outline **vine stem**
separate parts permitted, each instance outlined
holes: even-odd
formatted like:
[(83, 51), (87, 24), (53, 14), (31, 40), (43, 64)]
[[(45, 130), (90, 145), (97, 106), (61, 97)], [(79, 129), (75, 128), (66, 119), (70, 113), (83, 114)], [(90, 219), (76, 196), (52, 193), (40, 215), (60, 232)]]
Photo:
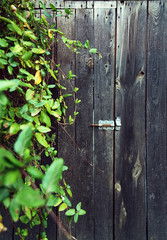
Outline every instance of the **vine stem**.
[[(67, 239), (72, 240), (72, 239), (77, 240), (74, 236), (71, 235), (62, 223), (61, 221), (54, 212), (53, 210), (50, 211), (48, 207), (46, 205), (44, 206), (49, 215), (51, 216), (53, 220), (57, 225), (62, 233), (66, 236)], [(32, 187), (35, 189), (37, 189), (38, 188), (34, 182), (33, 182), (31, 178), (27, 173), (27, 172), (22, 169), (21, 171), (24, 176), (28, 178), (31, 183)]]

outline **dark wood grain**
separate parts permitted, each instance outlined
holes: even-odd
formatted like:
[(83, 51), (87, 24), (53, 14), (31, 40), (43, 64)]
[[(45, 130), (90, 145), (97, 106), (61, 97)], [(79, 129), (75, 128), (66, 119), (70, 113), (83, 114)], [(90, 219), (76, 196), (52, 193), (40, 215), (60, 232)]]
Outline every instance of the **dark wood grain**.
[[(78, 105), (77, 110), (79, 114), (76, 121), (76, 142), (80, 149), (81, 150), (76, 149), (75, 170), (75, 181), (74, 185), (75, 191), (74, 195), (75, 203), (82, 202), (82, 208), (86, 210), (87, 214), (84, 216), (80, 216), (77, 224), (76, 225), (76, 239), (88, 240), (87, 239), (93, 240), (94, 232), (94, 221), (93, 182), (93, 169), (92, 165), (93, 147), (93, 131), (90, 126), (93, 120), (93, 78), (94, 80), (93, 71), (93, 66), (89, 66), (91, 54), (84, 50), (80, 54), (76, 56), (76, 75), (78, 76), (76, 80), (76, 85), (79, 89), (76, 97), (82, 101)], [(84, 43), (88, 38), (91, 46), (93, 45), (93, 10), (84, 10), (76, 10), (76, 38)]]
[(146, 240), (146, 214), (145, 191), (145, 118), (145, 101), (146, 61), (145, 57), (146, 47), (146, 15), (147, 11), (146, 2), (142, 4), (135, 2), (128, 2), (124, 5), (118, 4), (118, 14), (117, 18), (118, 22), (117, 31), (117, 68), (116, 91), (116, 117), (121, 117), (122, 124), (121, 131), (115, 133), (116, 146), (115, 151), (115, 232), (115, 240), (129, 240), (133, 239), (138, 240)]
[(147, 96), (147, 172), (148, 204), (148, 240), (154, 240), (167, 239), (167, 190), (166, 186), (167, 180), (167, 166), (166, 162), (167, 152), (166, 127), (167, 107), (166, 109), (167, 97), (166, 83), (167, 75), (167, 46), (166, 48), (167, 30), (166, 24), (167, 20), (167, 3), (149, 2), (148, 36), (148, 62), (147, 67), (148, 71)]
[[(95, 9), (94, 22), (95, 20), (95, 45), (99, 52), (100, 51), (102, 55), (101, 61), (97, 57), (95, 61), (94, 96), (94, 121), (96, 124), (100, 120), (113, 120), (114, 98), (114, 65), (115, 33), (115, 9)], [(95, 220), (95, 234), (94, 238), (97, 240), (105, 239), (108, 240), (113, 240), (113, 131), (109, 130), (99, 130), (98, 128), (94, 128), (94, 163), (96, 167), (94, 170), (94, 198), (95, 206), (94, 204)]]
[[(57, 134), (58, 142), (58, 156), (64, 158), (64, 164), (69, 167), (68, 171), (64, 171), (64, 177), (66, 181), (71, 187), (73, 193), (74, 180), (75, 162), (75, 146), (71, 139), (75, 142), (75, 124), (72, 125), (68, 125), (66, 126), (62, 125), (58, 125), (58, 136)], [(75, 73), (75, 68), (76, 64), (75, 55), (72, 51), (68, 49), (62, 41), (60, 36), (58, 36), (58, 41), (56, 49), (57, 55), (55, 59), (57, 63), (60, 63), (60, 67), (63, 72), (58, 72), (60, 73), (59, 77), (61, 85), (65, 86), (67, 90), (63, 91), (62, 90), (62, 94), (73, 93), (73, 90), (70, 85), (69, 81), (68, 81), (61, 76), (65, 75), (68, 76), (70, 69), (74, 75)], [(69, 19), (62, 17), (57, 19), (57, 28), (60, 28), (62, 32), (64, 32), (66, 37), (73, 40), (75, 39), (75, 10)], [(66, 122), (68, 122), (69, 115), (74, 115), (75, 105), (73, 97), (67, 97), (66, 100), (67, 107), (66, 116)], [(61, 220), (70, 233), (71, 231), (74, 236), (75, 234), (75, 229), (72, 224), (72, 230), (70, 224), (69, 224), (65, 215), (65, 212), (61, 212), (60, 215)], [(61, 234), (60, 230), (58, 230), (58, 235), (57, 237), (65, 240), (67, 238)], [(72, 85), (75, 86), (75, 79), (70, 80)], [(74, 201), (68, 196), (72, 203)]]
[(2, 217), (2, 222), (5, 228), (6, 226), (7, 230), (1, 233), (0, 234), (0, 240), (5, 240), (7, 239), (12, 240), (13, 238), (13, 233), (14, 231), (13, 226), (9, 218), (9, 214), (7, 210), (6, 211), (4, 207), (1, 203), (0, 208), (0, 214)]

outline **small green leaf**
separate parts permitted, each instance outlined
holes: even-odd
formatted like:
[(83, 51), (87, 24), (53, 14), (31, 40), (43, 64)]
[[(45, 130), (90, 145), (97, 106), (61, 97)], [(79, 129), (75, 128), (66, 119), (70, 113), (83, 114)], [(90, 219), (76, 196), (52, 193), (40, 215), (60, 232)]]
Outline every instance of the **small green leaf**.
[(16, 46), (10, 48), (11, 51), (14, 55), (19, 54), (21, 54), (19, 53), (23, 50), (23, 46), (22, 48), (19, 44), (14, 45)]
[(76, 207), (76, 208), (78, 212), (81, 208), (81, 202), (79, 202)]
[(64, 199), (63, 200), (64, 203), (70, 207), (71, 207), (71, 203), (69, 199), (68, 200), (67, 196), (63, 196)]
[(5, 149), (1, 148), (0, 149), (0, 163), (1, 163), (0, 165), (6, 162), (7, 160), (7, 164), (9, 162), (18, 167), (23, 167), (24, 165), (24, 164), (15, 158), (12, 153)]
[(22, 35), (22, 30), (21, 30), (19, 26), (18, 28), (18, 25), (14, 22), (12, 22), (12, 25), (15, 31), (20, 35)]
[(20, 219), (22, 223), (26, 224), (30, 221), (28, 217), (25, 215), (23, 216), (21, 216)]
[(85, 44), (82, 46), (87, 49), (90, 48), (89, 41), (90, 40), (86, 40)]
[(68, 206), (64, 203), (62, 203), (59, 207), (59, 212), (61, 211), (65, 211), (63, 210), (67, 209)]
[(23, 60), (27, 60), (31, 59), (33, 53), (30, 51), (25, 53), (24, 54), (22, 57)]
[(96, 54), (97, 53), (97, 49), (93, 48), (88, 51), (91, 53)]
[(42, 126), (38, 126), (37, 129), (39, 132), (44, 133), (50, 132), (52, 130), (50, 128)]
[(58, 183), (62, 175), (63, 165), (64, 162), (63, 159), (59, 158), (55, 160), (50, 166), (46, 172), (44, 177), (43, 180), (42, 185), (45, 191), (49, 193), (50, 192), (57, 192), (58, 187), (59, 189)]
[(33, 90), (29, 89), (26, 91), (26, 99), (27, 101), (33, 99), (33, 98), (35, 94), (35, 92)]
[(0, 189), (0, 202), (4, 201), (9, 195), (10, 193), (8, 188), (3, 188), (5, 187), (1, 188)]
[(23, 46), (28, 46), (29, 47), (33, 45), (33, 42), (29, 41), (22, 41)]
[(82, 209), (81, 208), (78, 212), (79, 215), (85, 215), (86, 213), (86, 211)]
[(50, 6), (52, 9), (52, 10), (57, 12), (58, 11), (56, 7), (52, 4), (50, 4)]
[(75, 209), (70, 209), (66, 211), (65, 215), (67, 216), (71, 216), (75, 215)]
[(18, 18), (23, 22), (26, 23), (27, 22), (25, 18), (24, 18), (19, 14), (17, 12), (15, 13)]
[(43, 177), (43, 173), (38, 169), (36, 167), (28, 166), (27, 169), (28, 173), (32, 176), (37, 179), (42, 179)]
[(6, 106), (8, 103), (8, 99), (4, 93), (2, 92), (0, 92), (0, 104), (4, 106)]
[(0, 46), (3, 47), (7, 47), (8, 45), (7, 41), (5, 40), (7, 39), (0, 38)]
[(29, 126), (27, 127), (23, 130), (22, 131), (19, 135), (16, 142), (15, 141), (14, 148), (15, 152), (21, 156), (23, 156), (25, 151), (28, 147), (30, 144), (30, 143), (32, 136), (32, 128)]
[(50, 118), (47, 114), (47, 113), (43, 111), (42, 110), (40, 119), (42, 123), (44, 123), (49, 127), (51, 127), (51, 122)]
[(19, 132), (20, 128), (20, 125), (19, 124), (15, 122), (16, 123), (14, 123), (10, 126), (9, 133), (12, 135), (14, 135)]
[(9, 65), (7, 68), (10, 75), (14, 74), (13, 73), (13, 67)]
[(79, 216), (77, 212), (74, 216), (74, 221), (76, 224), (78, 220), (78, 216)]
[(17, 79), (13, 80), (0, 80), (0, 91), (4, 91), (9, 89), (13, 87), (17, 87), (19, 84), (20, 80), (15, 80)]
[(55, 207), (61, 204), (62, 203), (62, 199), (61, 198), (53, 197), (55, 198), (50, 198), (47, 203), (48, 208), (49, 206), (52, 207), (54, 206)]
[(17, 168), (16, 170), (12, 170), (5, 172), (4, 178), (3, 181), (4, 186), (8, 186), (7, 187), (15, 183), (19, 176), (20, 176), (20, 172)]
[(41, 54), (45, 52), (46, 51), (41, 48), (34, 48), (33, 47), (32, 52), (36, 54)]
[(43, 137), (41, 133), (35, 133), (35, 136), (37, 140), (40, 144), (46, 148), (49, 148), (50, 146), (47, 141), (46, 142), (44, 135)]
[(19, 204), (17, 203), (16, 199), (12, 199), (12, 201), (10, 203), (9, 210), (11, 215), (14, 222), (17, 222), (19, 220), (20, 208)]
[(44, 206), (45, 202), (45, 201), (40, 194), (40, 193), (39, 189), (32, 189), (31, 187), (25, 186), (24, 188), (17, 193), (16, 198), (17, 203), (21, 205), (22, 206), (26, 206), (32, 208), (40, 207)]
[(37, 38), (32, 31), (28, 30), (24, 32), (24, 35), (30, 38), (30, 39), (37, 40)]
[(6, 59), (0, 58), (0, 64), (7, 65), (8, 63)]

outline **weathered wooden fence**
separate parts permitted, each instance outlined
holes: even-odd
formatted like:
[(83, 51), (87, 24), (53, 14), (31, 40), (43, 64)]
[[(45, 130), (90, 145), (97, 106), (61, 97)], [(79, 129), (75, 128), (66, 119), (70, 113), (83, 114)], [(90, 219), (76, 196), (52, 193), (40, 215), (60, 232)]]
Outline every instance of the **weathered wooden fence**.
[[(60, 62), (65, 72), (71, 69), (78, 77), (75, 84), (80, 89), (76, 96), (81, 100), (78, 109), (80, 113), (74, 126), (69, 127), (65, 129), (76, 142), (76, 146), (62, 128), (58, 128), (58, 151), (69, 167), (69, 172), (66, 178), (71, 186), (73, 193), (73, 206), (81, 200), (83, 208), (88, 212), (85, 216), (79, 218), (79, 222), (71, 227), (72, 234), (79, 240), (167, 240), (167, 141), (166, 130), (167, 114), (167, 13), (167, 4), (165, 0), (153, 1), (74, 1), (52, 0), (47, 3), (48, 9), (51, 2), (59, 8), (68, 7), (73, 9), (73, 14), (69, 20), (62, 18), (54, 19), (70, 39), (79, 39), (82, 43), (88, 38), (92, 47), (96, 47), (103, 56), (101, 60), (86, 52), (76, 56), (72, 52), (69, 56), (67, 48), (58, 42), (53, 51), (53, 58)], [(121, 128), (112, 130), (108, 128), (105, 130), (90, 126), (102, 120), (115, 120), (118, 116), (121, 120)], [(53, 222), (49, 220), (48, 231), (48, 240), (59, 239), (60, 234)], [(12, 227), (8, 221), (9, 231), (0, 235), (0, 239), (7, 240), (19, 239), (14, 234)], [(35, 234), (32, 233), (28, 239), (35, 240)], [(73, 112), (73, 106), (68, 110)], [(62, 235), (60, 239), (65, 239)]]

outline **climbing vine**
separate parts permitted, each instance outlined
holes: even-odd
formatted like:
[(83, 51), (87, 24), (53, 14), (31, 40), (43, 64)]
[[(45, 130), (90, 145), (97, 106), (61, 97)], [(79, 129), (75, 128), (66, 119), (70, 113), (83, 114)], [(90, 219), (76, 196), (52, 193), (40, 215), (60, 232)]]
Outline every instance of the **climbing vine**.
[[(51, 60), (51, 50), (53, 42), (58, 41), (62, 41), (66, 46), (77, 54), (82, 49), (87, 49), (92, 53), (97, 53), (97, 49), (90, 49), (88, 40), (83, 44), (77, 40), (70, 40), (61, 30), (56, 28), (55, 23), (51, 24), (46, 20), (52, 16), (47, 12), (44, 2), (38, 1), (43, 13), (40, 18), (36, 17), (36, 13), (33, 1), (25, 0), (2, 0), (0, 7), (0, 24), (1, 28), (0, 35), (0, 202), (10, 214), (16, 233), (21, 239), (25, 239), (28, 235), (28, 225), (31, 230), (34, 226), (39, 225), (41, 230), (36, 239), (47, 240), (46, 232), (48, 215), (50, 214), (53, 219), (59, 226), (68, 239), (75, 239), (66, 230), (62, 225), (60, 221), (53, 211), (55, 207), (60, 211), (65, 211), (65, 215), (71, 220), (74, 216), (74, 222), (78, 222), (78, 216), (86, 213), (81, 207), (81, 203), (77, 204), (76, 208), (72, 208), (71, 200), (72, 194), (70, 187), (63, 177), (63, 172), (69, 168), (64, 165), (63, 159), (57, 157), (57, 151), (55, 147), (56, 137), (54, 131), (56, 124), (73, 124), (78, 113), (76, 106), (80, 101), (76, 96), (78, 88), (74, 87), (71, 80), (76, 77), (71, 70), (65, 74), (61, 68), (60, 64)], [(75, 105), (73, 116), (66, 116), (66, 112), (68, 107), (65, 100), (69, 96), (73, 97)], [(68, 18), (71, 13), (70, 9), (59, 10), (51, 3), (50, 7), (55, 13), (55, 17), (64, 16)], [(61, 77), (71, 85), (71, 92), (63, 93), (66, 89), (61, 83)], [(3, 223), (2, 217), (0, 214), (0, 232), (7, 230)], [(15, 224), (19, 219), (25, 226), (25, 228), (17, 228)], [(47, 164), (43, 165), (41, 158), (43, 154), (47, 160)]]

